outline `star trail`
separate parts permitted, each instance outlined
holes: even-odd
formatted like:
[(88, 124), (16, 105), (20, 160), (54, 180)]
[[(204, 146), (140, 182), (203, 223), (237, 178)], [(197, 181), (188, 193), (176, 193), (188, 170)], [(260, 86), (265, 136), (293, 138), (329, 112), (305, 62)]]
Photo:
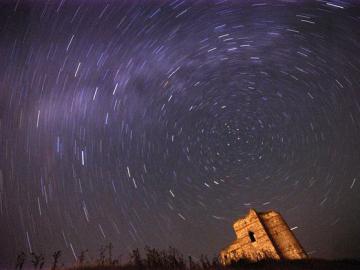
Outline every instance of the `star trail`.
[(62, 262), (72, 264), (83, 249), (89, 249), (89, 256), (95, 256), (100, 245), (112, 242), (116, 254), (125, 256), (133, 249), (147, 245), (158, 248), (175, 247), (186, 255), (198, 256), (203, 253), (212, 256), (233, 239), (232, 222), (252, 208), (262, 211), (273, 209), (280, 211), (310, 256), (329, 258), (359, 257), (360, 249), (360, 165), (360, 5), (355, 1), (99, 1), (0, 1), (0, 266), (11, 265), (19, 252), (40, 252), (48, 256), (56, 250), (63, 250)]

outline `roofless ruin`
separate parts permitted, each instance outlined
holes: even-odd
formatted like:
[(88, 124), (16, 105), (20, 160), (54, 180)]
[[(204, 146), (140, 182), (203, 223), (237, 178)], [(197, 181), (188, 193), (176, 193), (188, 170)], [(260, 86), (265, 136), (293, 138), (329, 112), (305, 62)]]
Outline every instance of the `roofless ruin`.
[(279, 213), (274, 211), (262, 212), (257, 212), (252, 208), (245, 217), (236, 221), (233, 225), (237, 238), (234, 242), (220, 252), (220, 259), (223, 264), (227, 264), (232, 261), (236, 261), (240, 259), (246, 259), (251, 261), (255, 261), (267, 258), (268, 259), (284, 259), (288, 260), (303, 259), (308, 258), (306, 253), (287, 224)]

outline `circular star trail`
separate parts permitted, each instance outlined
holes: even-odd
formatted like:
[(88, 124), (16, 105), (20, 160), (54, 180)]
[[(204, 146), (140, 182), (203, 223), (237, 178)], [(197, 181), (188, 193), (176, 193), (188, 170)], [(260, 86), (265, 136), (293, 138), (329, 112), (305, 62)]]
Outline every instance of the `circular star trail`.
[(48, 256), (58, 249), (63, 251), (62, 262), (72, 263), (82, 250), (89, 249), (93, 257), (102, 244), (112, 242), (116, 253), (126, 255), (131, 249), (148, 245), (160, 248), (174, 246), (187, 255), (215, 254), (233, 239), (232, 222), (253, 208), (260, 211), (274, 209), (282, 213), (306, 250), (313, 256), (333, 258), (358, 256), (360, 240), (359, 228), (360, 96), (360, 10), (355, 1), (140, 1), (63, 1), (56, 2), (33, 1), (2, 2), (0, 10), (0, 238), (0, 263), (5, 265), (13, 263), (18, 252), (40, 252)]

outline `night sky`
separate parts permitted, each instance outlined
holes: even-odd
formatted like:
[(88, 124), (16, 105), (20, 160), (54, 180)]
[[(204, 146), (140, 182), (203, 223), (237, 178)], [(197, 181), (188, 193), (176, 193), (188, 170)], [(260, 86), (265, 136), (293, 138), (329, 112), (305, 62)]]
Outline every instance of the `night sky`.
[(262, 211), (273, 209), (281, 213), (310, 256), (329, 258), (360, 257), (360, 5), (353, 1), (168, 1), (63, 1), (0, 1), (0, 265), (13, 264), (19, 251), (44, 253), (48, 259), (55, 250), (63, 250), (62, 263), (73, 263), (82, 250), (90, 249), (89, 256), (94, 256), (102, 244), (113, 242), (115, 255), (127, 255), (131, 249), (148, 245), (159, 248), (175, 247), (186, 255), (198, 256), (202, 253), (212, 256), (236, 238), (231, 223), (252, 208)]

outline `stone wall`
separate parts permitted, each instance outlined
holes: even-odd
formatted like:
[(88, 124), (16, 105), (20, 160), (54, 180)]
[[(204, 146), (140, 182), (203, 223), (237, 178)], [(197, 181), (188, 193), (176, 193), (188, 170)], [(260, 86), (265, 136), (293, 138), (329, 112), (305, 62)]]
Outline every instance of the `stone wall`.
[(274, 246), (278, 252), (281, 258), (286, 259), (302, 259), (307, 257), (305, 252), (284, 220), (280, 214), (273, 211), (265, 213), (259, 213), (259, 216), (262, 223)]
[(220, 259), (225, 265), (233, 260), (245, 259), (253, 261), (259, 260), (264, 258), (281, 259), (299, 259), (306, 258), (306, 254), (285, 222), (282, 218), (281, 215), (273, 211), (262, 213), (258, 213), (254, 210), (251, 209), (248, 215), (244, 218), (240, 219), (234, 223), (233, 227), (235, 231), (237, 239), (220, 253)]

